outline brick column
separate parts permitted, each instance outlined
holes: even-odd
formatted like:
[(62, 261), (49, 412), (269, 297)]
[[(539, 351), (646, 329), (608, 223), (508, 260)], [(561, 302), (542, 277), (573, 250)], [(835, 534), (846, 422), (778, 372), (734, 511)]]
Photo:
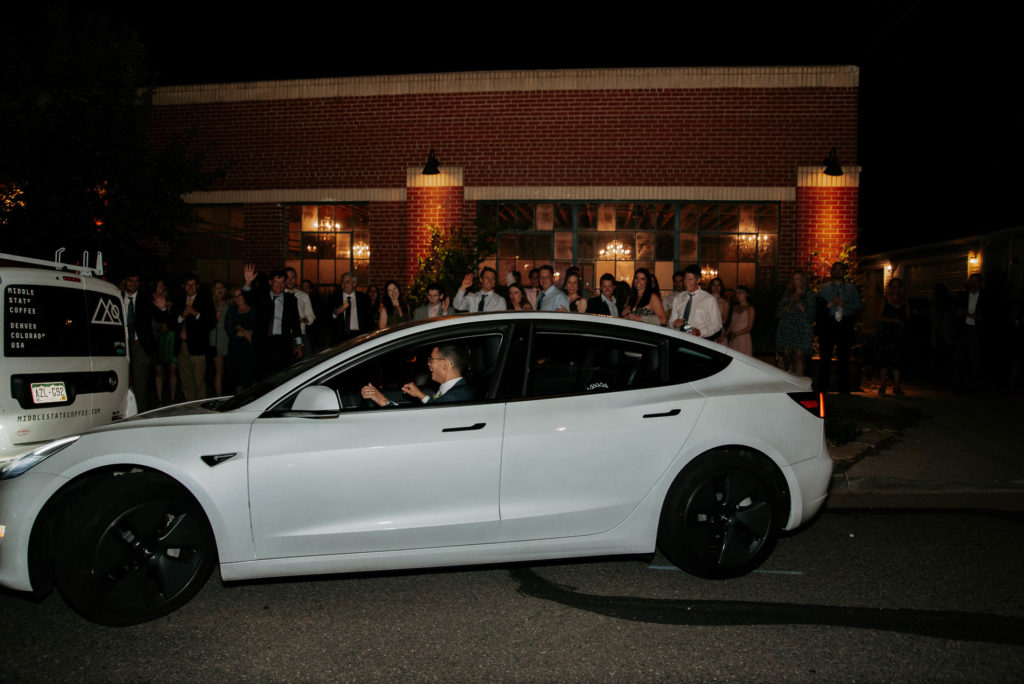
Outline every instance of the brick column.
[(429, 248), (429, 226), (435, 226), (444, 230), (463, 230), (464, 198), (462, 168), (441, 166), (441, 174), (433, 176), (423, 176), (420, 168), (410, 168), (407, 173), (406, 206), (406, 222), (402, 245), (395, 255), (396, 278), (403, 282), (409, 282), (417, 273), (418, 259)]
[[(858, 198), (860, 166), (844, 166), (844, 175), (839, 177), (824, 175), (821, 166), (798, 167), (796, 222), (796, 247), (795, 262), (798, 267), (808, 267), (818, 278), (827, 275), (827, 266), (836, 261), (842, 248), (858, 239)], [(818, 252), (818, 257), (812, 257), (811, 252)]]

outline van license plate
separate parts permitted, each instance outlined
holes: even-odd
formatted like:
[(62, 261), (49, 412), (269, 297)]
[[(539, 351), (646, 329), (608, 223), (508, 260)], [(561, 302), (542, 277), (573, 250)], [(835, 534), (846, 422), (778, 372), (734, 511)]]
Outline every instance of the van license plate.
[(64, 382), (49, 382), (45, 383), (31, 383), (30, 387), (32, 394), (32, 399), (34, 404), (58, 403), (67, 401), (66, 387)]

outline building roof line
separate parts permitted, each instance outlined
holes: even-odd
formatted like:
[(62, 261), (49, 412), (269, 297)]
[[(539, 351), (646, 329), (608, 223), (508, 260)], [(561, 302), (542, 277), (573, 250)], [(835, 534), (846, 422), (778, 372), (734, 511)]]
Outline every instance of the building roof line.
[(848, 65), (831, 66), (675, 67), (460, 72), (268, 81), (159, 87), (154, 92), (154, 105), (168, 105), (277, 100), (457, 93), (608, 90), (657, 90), (745, 88), (857, 88), (859, 83), (859, 67)]

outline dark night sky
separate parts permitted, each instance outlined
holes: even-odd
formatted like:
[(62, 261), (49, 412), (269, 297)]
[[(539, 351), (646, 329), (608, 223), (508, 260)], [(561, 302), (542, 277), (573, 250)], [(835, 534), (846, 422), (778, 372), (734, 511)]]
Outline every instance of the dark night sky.
[(232, 10), (188, 0), (153, 9), (138, 3), (95, 6), (137, 30), (145, 44), (150, 67), (159, 85), (469, 70), (648, 66), (854, 64), (861, 67), (860, 158), (841, 162), (862, 164), (861, 253), (1024, 224), (1017, 193), (1020, 183), (1021, 117), (1010, 104), (1020, 87), (1017, 24), (1008, 6), (983, 1), (958, 6), (914, 0), (868, 1), (856, 3), (760, 3), (747, 10), (742, 3), (720, 4), (725, 9), (693, 10), (688, 2), (666, 15), (597, 13), (596, 6), (561, 9), (553, 5), (515, 5), (515, 15), (470, 5), (476, 23), (458, 24), (459, 14), (388, 7), (383, 10), (328, 9), (299, 2), (271, 5), (273, 14), (234, 4)]

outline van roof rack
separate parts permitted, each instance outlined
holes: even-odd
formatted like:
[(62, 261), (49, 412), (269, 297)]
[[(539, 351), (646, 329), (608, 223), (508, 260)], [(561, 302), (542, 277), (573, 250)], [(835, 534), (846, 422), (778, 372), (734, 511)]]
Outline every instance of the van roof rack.
[(66, 248), (57, 249), (53, 261), (32, 258), (0, 252), (0, 261), (10, 261), (29, 265), (38, 266), (60, 270), (74, 271), (87, 276), (103, 276), (103, 269), (102, 251), (97, 251), (96, 258), (96, 264), (93, 268), (89, 266), (89, 251), (83, 252), (82, 265), (66, 264), (61, 261), (61, 257)]

